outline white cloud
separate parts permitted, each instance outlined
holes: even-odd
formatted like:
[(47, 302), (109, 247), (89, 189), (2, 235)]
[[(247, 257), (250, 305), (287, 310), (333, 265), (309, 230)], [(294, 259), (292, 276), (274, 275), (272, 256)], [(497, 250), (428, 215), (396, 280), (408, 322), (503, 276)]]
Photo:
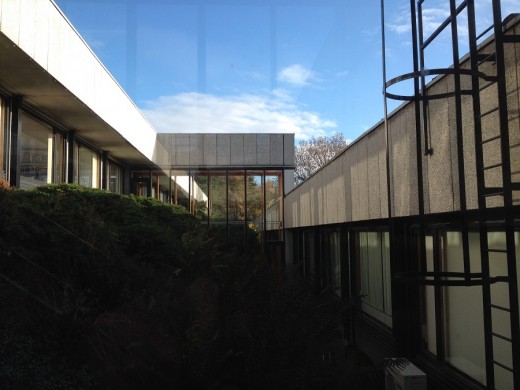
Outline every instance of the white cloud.
[(187, 133), (272, 133), (278, 132), (295, 133), (296, 139), (307, 139), (313, 136), (324, 135), (336, 128), (336, 123), (321, 117), (319, 113), (307, 111), (294, 102), (290, 96), (283, 90), (276, 90), (271, 93), (263, 95), (246, 94), (233, 96), (217, 96), (193, 92), (161, 97), (155, 100), (146, 102), (142, 111), (158, 132)]
[(312, 81), (316, 79), (316, 73), (298, 64), (295, 64), (282, 69), (278, 74), (278, 81), (284, 82), (296, 86), (303, 86), (307, 85)]

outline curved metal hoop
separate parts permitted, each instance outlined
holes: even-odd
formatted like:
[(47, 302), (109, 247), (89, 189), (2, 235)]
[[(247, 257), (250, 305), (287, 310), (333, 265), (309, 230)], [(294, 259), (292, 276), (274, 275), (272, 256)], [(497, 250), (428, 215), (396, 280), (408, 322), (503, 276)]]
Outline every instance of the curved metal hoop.
[(508, 276), (484, 277), (482, 273), (447, 272), (400, 272), (393, 275), (393, 277), (398, 281), (409, 284), (436, 286), (476, 286), (486, 284), (492, 284), (498, 282), (509, 282)]
[[(436, 69), (428, 69), (407, 73), (396, 77), (386, 82), (385, 87), (384, 96), (396, 100), (409, 101), (442, 99), (455, 96), (455, 92), (450, 92), (428, 95), (421, 94), (417, 96), (413, 95), (400, 95), (387, 92), (388, 88), (393, 85), (406, 80), (415, 79), (419, 77), (443, 75), (460, 75), (475, 76), (487, 81), (496, 81), (496, 76), (489, 76), (482, 72), (476, 72), (469, 69), (461, 69), (457, 70), (453, 68), (438, 68)], [(470, 90), (461, 90), (461, 95), (472, 95), (474, 91)]]

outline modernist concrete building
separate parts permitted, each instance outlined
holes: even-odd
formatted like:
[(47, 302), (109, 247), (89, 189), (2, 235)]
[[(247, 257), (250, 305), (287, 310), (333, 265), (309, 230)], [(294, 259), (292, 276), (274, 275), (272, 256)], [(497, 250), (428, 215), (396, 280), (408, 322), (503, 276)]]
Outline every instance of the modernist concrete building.
[(183, 205), (207, 223), (227, 236), (238, 233), (244, 235), (249, 228), (257, 230), (264, 241), (268, 240), (281, 250), (284, 183), (292, 187), (294, 134), (163, 134), (159, 136), (128, 96), (95, 55), (52, 0), (0, 0), (0, 175), (14, 187), (26, 189), (49, 183), (73, 183), (120, 193), (133, 193)]
[[(519, 44), (520, 20), (517, 16), (496, 21), (500, 39), (488, 38), (473, 52), (426, 86), (416, 84), (425, 75), (415, 70), (416, 87), (412, 99), (356, 140), (339, 156), (291, 192), (294, 136), (287, 134), (157, 134), (114, 79), (51, 0), (0, 0), (0, 171), (4, 179), (17, 188), (29, 188), (48, 183), (75, 183), (122, 193), (135, 193), (183, 205), (226, 238), (243, 235), (252, 227), (276, 254), (285, 243), (286, 268), (307, 279), (318, 293), (328, 289), (343, 299), (359, 302), (359, 309), (348, 324), (346, 337), (379, 363), (384, 357), (406, 356), (427, 373), (430, 389), (520, 389), (520, 354), (518, 275), (520, 264), (520, 92)], [(457, 15), (472, 1), (458, 3)]]
[[(394, 81), (415, 79), (415, 93), (403, 105), (348, 146), (344, 152), (285, 197), (286, 259), (289, 268), (309, 281), (319, 294), (329, 289), (340, 297), (358, 302), (359, 310), (350, 322), (347, 338), (368, 354), (375, 362), (382, 362), (385, 357), (406, 356), (428, 374), (428, 389), (520, 389), (520, 347), (518, 293), (520, 258), (520, 159), (519, 49), (520, 17), (514, 15), (496, 22), (495, 37), (482, 37), (479, 47), (470, 45), (471, 53), (448, 69), (436, 70), (437, 77), (426, 86), (419, 85), (426, 72), (419, 67), (409, 74), (387, 83), (387, 94)], [(443, 28), (451, 24), (470, 2), (463, 2), (450, 16)], [(474, 38), (470, 24), (469, 39)]]

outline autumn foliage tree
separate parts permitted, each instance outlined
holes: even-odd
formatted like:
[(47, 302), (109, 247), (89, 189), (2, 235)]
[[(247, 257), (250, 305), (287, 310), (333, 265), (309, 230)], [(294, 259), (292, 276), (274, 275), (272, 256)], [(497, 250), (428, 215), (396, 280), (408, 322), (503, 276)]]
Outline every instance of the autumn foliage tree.
[(326, 136), (313, 137), (308, 140), (301, 140), (295, 149), (295, 184), (298, 185), (310, 177), (315, 172), (338, 154), (348, 145), (348, 141), (344, 137), (342, 133), (337, 132), (328, 137)]

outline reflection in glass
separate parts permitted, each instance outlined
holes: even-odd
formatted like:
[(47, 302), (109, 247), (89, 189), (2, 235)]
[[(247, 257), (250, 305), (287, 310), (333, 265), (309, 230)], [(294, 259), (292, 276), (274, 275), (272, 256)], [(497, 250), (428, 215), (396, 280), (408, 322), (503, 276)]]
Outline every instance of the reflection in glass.
[(111, 161), (109, 161), (109, 166), (108, 173), (109, 177), (108, 186), (108, 190), (115, 193), (122, 193), (122, 168), (116, 164)]
[(226, 177), (226, 172), (212, 172), (210, 178), (209, 205), (211, 227), (213, 231), (223, 238), (227, 238), (227, 228), (226, 224), (227, 220), (227, 200)]
[(21, 146), (20, 169), (20, 189), (28, 189), (43, 185), (51, 182), (52, 163), (53, 133), (51, 128), (33, 119), (26, 115), (22, 115)]
[(54, 134), (53, 161), (53, 171), (52, 183), (65, 183), (65, 155), (66, 139), (64, 135), (58, 132)]
[(86, 187), (97, 188), (99, 187), (98, 177), (99, 167), (99, 160), (97, 154), (90, 149), (82, 145), (78, 145), (78, 179), (77, 183), (81, 185)]
[(187, 171), (171, 171), (172, 187), (172, 193), (171, 195), (172, 203), (183, 206), (188, 210), (190, 210), (190, 177)]
[(280, 182), (281, 184), (281, 172), (267, 172), (265, 178), (266, 217), (266, 229), (268, 240), (281, 240), (283, 226), (281, 217), (283, 213), (282, 206), (283, 203)]
[(193, 203), (192, 209), (197, 219), (201, 220), (201, 222), (207, 222), (208, 214), (208, 174), (205, 172), (197, 172), (193, 174), (193, 178), (191, 182), (191, 186)]
[(245, 229), (245, 171), (230, 171), (228, 174), (228, 213), (229, 235), (229, 240), (243, 240)]
[(331, 277), (331, 286), (333, 293), (339, 297), (341, 297), (341, 268), (340, 245), (340, 232), (332, 232), (330, 235), (330, 255)]
[(247, 222), (249, 229), (260, 234), (263, 230), (263, 194), (262, 177), (261, 173), (249, 171), (246, 177), (246, 201), (247, 199), (246, 214)]
[(388, 232), (360, 232), (358, 235), (359, 267), (360, 294), (362, 302), (362, 310), (373, 317), (384, 323), (388, 326), (392, 326), (391, 290), (390, 257), (389, 236)]

